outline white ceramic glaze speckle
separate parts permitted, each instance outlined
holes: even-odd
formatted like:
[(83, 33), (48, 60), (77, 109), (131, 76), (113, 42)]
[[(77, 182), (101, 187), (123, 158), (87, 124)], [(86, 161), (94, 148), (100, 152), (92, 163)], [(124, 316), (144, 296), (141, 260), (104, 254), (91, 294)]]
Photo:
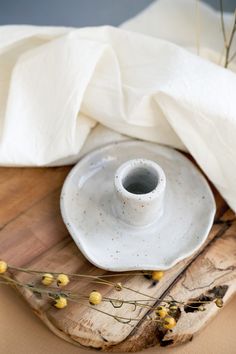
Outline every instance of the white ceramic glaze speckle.
[[(215, 212), (215, 202), (211, 191), (205, 179), (194, 165), (180, 153), (173, 149), (155, 144), (138, 141), (126, 141), (108, 145), (89, 154), (81, 160), (72, 170), (65, 181), (61, 195), (61, 208), (63, 219), (75, 242), (81, 251), (90, 262), (101, 268), (114, 271), (167, 269), (197, 250), (205, 240), (212, 225)], [(129, 181), (143, 183), (141, 187), (147, 193), (140, 194), (134, 193)], [(151, 175), (148, 186), (145, 184), (147, 180), (147, 174)], [(141, 172), (137, 179), (137, 171)]]

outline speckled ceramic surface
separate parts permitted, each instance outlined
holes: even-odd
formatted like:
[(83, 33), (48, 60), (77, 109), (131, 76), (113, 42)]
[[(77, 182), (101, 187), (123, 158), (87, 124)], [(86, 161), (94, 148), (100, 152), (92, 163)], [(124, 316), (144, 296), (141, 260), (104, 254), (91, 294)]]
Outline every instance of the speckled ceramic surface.
[(75, 166), (66, 179), (61, 195), (61, 210), (64, 221), (72, 237), (81, 251), (90, 262), (101, 268), (113, 271), (139, 270), (156, 270), (169, 268), (198, 249), (205, 240), (212, 225), (215, 212), (215, 204), (213, 195), (205, 179), (194, 165), (180, 153), (170, 148), (155, 144), (137, 141), (127, 141), (109, 145), (90, 153)]

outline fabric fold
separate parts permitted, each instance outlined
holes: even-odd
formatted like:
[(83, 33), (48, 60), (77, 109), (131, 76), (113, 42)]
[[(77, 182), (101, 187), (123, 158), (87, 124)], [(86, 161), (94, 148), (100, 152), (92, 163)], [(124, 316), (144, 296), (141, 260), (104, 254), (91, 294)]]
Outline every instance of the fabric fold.
[[(122, 30), (108, 26), (84, 28), (80, 29), (24, 26), (3, 26), (0, 30), (0, 165), (5, 166), (47, 166), (74, 162), (84, 153), (95, 147), (110, 141), (125, 139), (124, 135), (163, 144), (176, 148), (189, 151), (232, 208), (236, 210), (236, 87), (235, 61), (226, 69), (216, 63), (222, 62), (222, 49), (223, 43), (220, 30), (219, 14), (204, 5), (200, 6), (202, 28), (198, 38), (200, 43), (199, 54), (196, 48), (196, 25), (194, 21), (196, 14), (195, 1), (189, 0), (162, 0), (155, 3), (136, 18), (124, 24)], [(226, 15), (226, 30), (229, 32), (232, 16)], [(98, 122), (107, 128), (97, 126), (89, 137), (90, 131)]]

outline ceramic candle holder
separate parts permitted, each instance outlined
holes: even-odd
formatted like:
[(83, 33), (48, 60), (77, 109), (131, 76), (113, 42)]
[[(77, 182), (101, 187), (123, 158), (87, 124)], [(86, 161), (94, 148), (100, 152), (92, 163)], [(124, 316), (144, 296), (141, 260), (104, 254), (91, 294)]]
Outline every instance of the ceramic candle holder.
[(194, 252), (202, 245), (206, 238), (213, 222), (215, 211), (215, 204), (213, 195), (206, 181), (199, 171), (185, 156), (171, 148), (141, 141), (125, 141), (105, 146), (86, 155), (72, 170), (66, 180), (61, 195), (61, 208), (64, 221), (70, 233), (81, 251), (95, 266), (112, 271), (147, 270), (162, 270), (167, 269)]
[(163, 214), (163, 204), (166, 182), (165, 174), (160, 166), (156, 163), (152, 161), (143, 159), (135, 159), (126, 162), (120, 166), (116, 172), (114, 180), (115, 192), (114, 209), (117, 216), (126, 223), (136, 226), (144, 226), (149, 225), (158, 219)]

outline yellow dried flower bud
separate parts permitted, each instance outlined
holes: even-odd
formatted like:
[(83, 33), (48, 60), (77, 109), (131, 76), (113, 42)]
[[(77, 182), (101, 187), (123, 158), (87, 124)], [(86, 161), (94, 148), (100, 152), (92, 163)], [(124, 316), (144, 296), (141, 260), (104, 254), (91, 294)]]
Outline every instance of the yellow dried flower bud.
[(100, 304), (102, 300), (102, 297), (101, 293), (100, 293), (96, 291), (92, 291), (89, 296), (89, 301), (91, 305), (96, 305)]
[(64, 274), (59, 274), (57, 278), (57, 285), (63, 287), (61, 286), (66, 286), (70, 281), (68, 276)]
[(0, 261), (0, 274), (1, 274), (5, 273), (8, 267), (7, 263), (4, 261)]
[(168, 316), (166, 317), (165, 317), (163, 326), (164, 328), (169, 330), (170, 329), (174, 328), (176, 326), (176, 322), (174, 318), (169, 316)]
[(67, 305), (67, 299), (64, 297), (61, 296), (56, 299), (55, 300), (54, 306), (59, 309), (62, 309), (66, 307)]
[(216, 306), (220, 308), (224, 307), (223, 306), (223, 300), (221, 298), (217, 298), (215, 301)]
[(52, 284), (54, 280), (54, 279), (53, 275), (49, 273), (44, 273), (46, 274), (43, 274), (41, 282), (43, 283), (41, 284), (48, 286)]
[(202, 311), (202, 312), (206, 310), (207, 309), (203, 306), (205, 305), (201, 305), (198, 307), (198, 311)]
[(155, 281), (160, 281), (164, 275), (164, 272), (160, 271), (153, 271), (152, 274), (152, 280)]
[(169, 308), (171, 311), (176, 311), (178, 309), (177, 305), (170, 305)]
[(165, 318), (168, 314), (168, 309), (167, 311), (166, 307), (162, 306), (160, 306), (155, 310), (157, 311), (155, 311), (157, 315), (161, 318)]
[(123, 288), (121, 283), (119, 282), (115, 284), (115, 290), (119, 291), (123, 290), (121, 289)]

